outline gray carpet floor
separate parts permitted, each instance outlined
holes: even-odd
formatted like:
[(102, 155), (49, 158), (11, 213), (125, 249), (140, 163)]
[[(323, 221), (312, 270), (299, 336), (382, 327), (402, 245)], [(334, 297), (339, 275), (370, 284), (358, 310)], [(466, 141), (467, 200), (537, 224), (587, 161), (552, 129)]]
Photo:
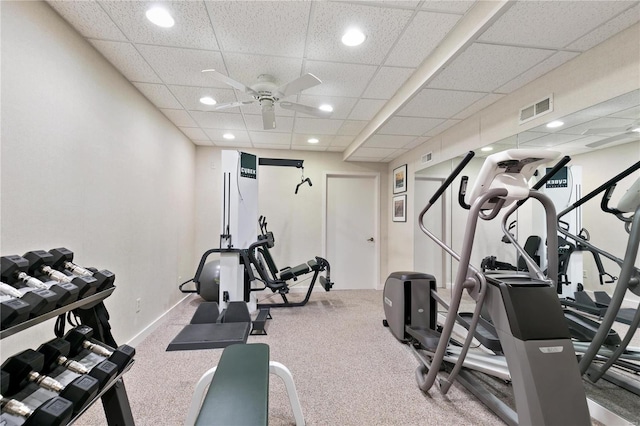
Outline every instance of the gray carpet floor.
[[(250, 336), (248, 342), (262, 342), (270, 345), (271, 360), (285, 364), (293, 374), (307, 425), (502, 425), (504, 423), (457, 383), (445, 397), (434, 389), (427, 396), (418, 390), (413, 373), (418, 363), (407, 346), (398, 342), (383, 325), (382, 292), (372, 290), (344, 291), (316, 292), (306, 307), (273, 309), (266, 336)], [(202, 299), (192, 295), (169, 313), (158, 328), (149, 335), (136, 349), (135, 363), (124, 379), (136, 425), (180, 425), (184, 422), (196, 382), (205, 371), (218, 363), (222, 349), (208, 350), (165, 352), (167, 345), (190, 319)], [(269, 421), (271, 425), (292, 425), (294, 421), (284, 386), (278, 377), (272, 375), (270, 381), (270, 408)], [(74, 424), (79, 425), (104, 425), (106, 421), (100, 404), (95, 404)]]

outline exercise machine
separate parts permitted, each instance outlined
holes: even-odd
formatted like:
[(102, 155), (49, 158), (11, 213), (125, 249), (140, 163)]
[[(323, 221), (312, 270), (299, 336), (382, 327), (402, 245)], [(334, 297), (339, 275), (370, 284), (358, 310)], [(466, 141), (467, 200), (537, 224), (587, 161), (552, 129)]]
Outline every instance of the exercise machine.
[[(461, 253), (456, 252), (433, 234), (423, 224), (424, 215), (471, 160), (475, 154), (470, 151), (429, 201), (419, 216), (419, 223), (423, 232), (460, 263), (448, 303), (439, 296), (435, 287), (435, 278), (427, 274), (411, 273), (390, 276), (385, 284), (383, 300), (386, 319), (393, 336), (402, 341), (409, 340), (421, 364), (415, 373), (421, 391), (428, 392), (437, 381), (441, 393), (446, 393), (455, 380), (459, 381), (508, 424), (591, 424), (588, 407), (572, 342), (556, 292), (558, 261), (556, 254), (546, 256), (548, 273), (544, 273), (508, 232), (508, 219), (527, 198), (536, 199), (544, 207), (548, 247), (557, 247), (557, 228), (555, 207), (549, 198), (526, 183), (537, 167), (558, 158), (559, 153), (545, 150), (506, 150), (487, 157), (469, 197), (469, 211)], [(515, 411), (484, 388), (463, 366), (483, 308), (487, 311), (498, 336), (510, 375), (515, 403)], [(489, 275), (469, 263), (478, 220), (492, 220), (507, 206), (502, 221), (502, 230), (526, 262), (528, 271), (523, 273)], [(456, 348), (451, 339), (462, 297), (465, 291), (475, 300), (476, 304), (465, 341)], [(434, 322), (436, 305), (444, 305), (448, 311), (441, 327)], [(447, 366), (450, 372), (447, 377), (439, 377), (440, 368)], [(444, 360), (454, 348), (458, 359)], [(463, 199), (466, 194), (466, 187), (460, 191)], [(434, 282), (431, 287), (424, 282)]]

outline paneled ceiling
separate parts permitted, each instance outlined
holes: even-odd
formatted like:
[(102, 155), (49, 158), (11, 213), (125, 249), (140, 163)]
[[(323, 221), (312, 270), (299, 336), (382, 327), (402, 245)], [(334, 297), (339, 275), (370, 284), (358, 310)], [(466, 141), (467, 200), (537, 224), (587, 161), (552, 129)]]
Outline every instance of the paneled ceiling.
[[(243, 148), (284, 149), (346, 152), (346, 160), (388, 162), (400, 155), (639, 21), (640, 9), (639, 1), (531, 1), (487, 2), (430, 0), (426, 1), (48, 1), (51, 6), (81, 34), (190, 139), (197, 145)], [(213, 97), (219, 104), (251, 100), (250, 96), (200, 71), (209, 68), (251, 87), (262, 73), (272, 75), (279, 86), (310, 72), (323, 82), (283, 100), (318, 108), (322, 103), (334, 106), (330, 118), (320, 118), (275, 106), (276, 129), (264, 131), (260, 106), (256, 103), (221, 110), (198, 102), (202, 96)], [(159, 28), (144, 17), (147, 10), (154, 5), (162, 5), (176, 21), (172, 28)], [(364, 43), (354, 48), (340, 43), (345, 30), (358, 26), (366, 36)], [(425, 64), (443, 57), (445, 66), (429, 71)], [(225, 133), (233, 133), (234, 140), (222, 138)], [(308, 144), (310, 137), (320, 140), (317, 144)], [(617, 127), (606, 122), (600, 127)]]

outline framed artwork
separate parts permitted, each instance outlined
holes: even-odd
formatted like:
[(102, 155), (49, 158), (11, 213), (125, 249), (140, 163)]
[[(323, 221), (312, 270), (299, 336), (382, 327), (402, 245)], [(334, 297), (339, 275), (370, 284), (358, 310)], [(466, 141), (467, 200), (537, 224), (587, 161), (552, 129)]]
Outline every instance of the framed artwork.
[(394, 170), (393, 177), (393, 194), (401, 193), (407, 191), (407, 164), (400, 166)]
[(393, 208), (392, 216), (393, 218), (393, 222), (406, 222), (406, 208), (407, 194), (395, 196), (394, 195), (392, 204)]

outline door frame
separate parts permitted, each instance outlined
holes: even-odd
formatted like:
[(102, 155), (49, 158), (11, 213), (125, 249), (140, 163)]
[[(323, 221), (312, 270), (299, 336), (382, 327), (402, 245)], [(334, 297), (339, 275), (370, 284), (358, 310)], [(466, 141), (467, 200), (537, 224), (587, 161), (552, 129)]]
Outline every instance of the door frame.
[(329, 178), (342, 177), (351, 177), (374, 178), (374, 234), (373, 236), (375, 245), (374, 264), (374, 271), (375, 289), (379, 290), (381, 285), (380, 280), (380, 255), (381, 251), (380, 242), (380, 173), (376, 172), (338, 172), (324, 171), (322, 177), (322, 256), (326, 258), (327, 242), (327, 224), (328, 214), (327, 210), (328, 204), (327, 194)]
[[(448, 237), (450, 233), (448, 232), (447, 211), (447, 191), (444, 191), (441, 196), (442, 203), (441, 206), (442, 241), (450, 246), (451, 244)], [(443, 248), (441, 251), (441, 263), (442, 277), (435, 277), (440, 279), (440, 288), (447, 288), (447, 280), (449, 277), (450, 271), (447, 267), (447, 259), (449, 258), (451, 263), (451, 260)], [(443, 185), (445, 178), (430, 177), (418, 175), (414, 175), (414, 188), (417, 188), (417, 180), (424, 181), (437, 182)], [(415, 241), (414, 242), (414, 254), (413, 258), (414, 270), (416, 270), (416, 264)], [(414, 205), (417, 205), (416, 192), (414, 189)], [(414, 227), (414, 234), (419, 225), (416, 220)]]

